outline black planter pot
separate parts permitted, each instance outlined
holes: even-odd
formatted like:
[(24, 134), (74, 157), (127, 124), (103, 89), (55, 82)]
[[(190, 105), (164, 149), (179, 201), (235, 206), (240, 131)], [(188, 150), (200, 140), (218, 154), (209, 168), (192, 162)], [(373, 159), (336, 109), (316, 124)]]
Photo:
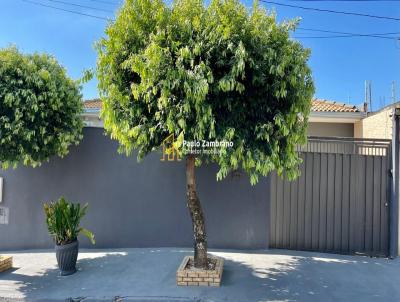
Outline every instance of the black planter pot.
[(75, 241), (69, 244), (63, 245), (57, 245), (55, 246), (57, 262), (62, 276), (65, 276), (73, 274), (76, 272), (76, 265), (78, 254), (79, 247), (79, 243), (78, 240)]

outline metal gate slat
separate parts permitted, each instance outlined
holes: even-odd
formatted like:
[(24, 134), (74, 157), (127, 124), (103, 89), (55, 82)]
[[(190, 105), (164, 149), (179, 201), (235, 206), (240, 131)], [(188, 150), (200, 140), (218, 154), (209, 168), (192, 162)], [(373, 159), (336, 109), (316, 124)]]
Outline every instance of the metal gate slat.
[(327, 226), (326, 230), (327, 234), (326, 243), (327, 241), (326, 250), (329, 251), (334, 251), (334, 218), (335, 210), (334, 205), (335, 199), (334, 201), (335, 195), (335, 154), (328, 154), (327, 183)]
[(372, 251), (372, 236), (373, 220), (372, 222), (373, 214), (373, 187), (373, 160), (372, 156), (367, 156), (366, 165), (366, 192), (365, 203), (366, 201), (365, 210), (365, 232), (364, 236), (365, 240), (365, 251)]
[(388, 157), (382, 157), (382, 162), (381, 177), (382, 181), (381, 186), (381, 204), (380, 202), (381, 210), (381, 219), (380, 250), (383, 256), (388, 256), (388, 250), (387, 248), (389, 244), (389, 204), (389, 199), (390, 193), (388, 187), (388, 182), (389, 170), (387, 164), (389, 160)]
[(305, 249), (305, 244), (304, 246), (305, 238), (305, 207), (306, 189), (305, 191), (306, 185), (306, 157), (304, 153), (302, 155), (303, 164), (301, 165), (300, 172), (301, 173), (298, 182), (298, 209), (297, 230), (297, 234), (296, 247), (300, 250)]
[(322, 153), (320, 161), (320, 178), (319, 209), (319, 229), (318, 246), (318, 250), (325, 251), (327, 250), (327, 194), (328, 188), (327, 184), (328, 172), (328, 159), (326, 153)]
[(349, 253), (349, 225), (350, 219), (349, 221), (350, 213), (349, 211), (350, 207), (350, 156), (344, 153), (343, 158), (343, 176), (342, 181), (343, 185), (342, 196), (342, 217), (341, 222), (342, 226), (341, 241), (341, 251), (344, 253)]
[(313, 176), (312, 178), (313, 172), (313, 153), (307, 153), (306, 156), (306, 185), (305, 192), (306, 190), (305, 207), (305, 211), (304, 230), (305, 234), (304, 245), (304, 249), (308, 250), (312, 248), (312, 237), (311, 239), (312, 231), (312, 194)]
[(357, 218), (358, 213), (357, 208), (357, 200), (356, 196), (358, 189), (357, 184), (358, 168), (358, 164), (359, 156), (352, 154), (350, 157), (350, 176), (349, 183), (350, 189), (349, 212), (349, 253), (355, 253), (357, 249)]
[(341, 154), (335, 154), (335, 162), (336, 166), (335, 171), (335, 206), (334, 229), (334, 251), (341, 251), (341, 229), (342, 223), (341, 225), (342, 199), (342, 190), (343, 168), (343, 158)]
[(298, 194), (298, 179), (297, 179), (289, 184), (291, 185), (290, 192), (291, 192), (290, 197), (290, 216), (289, 227), (290, 231), (289, 246), (291, 249), (295, 249), (297, 244), (297, 224), (298, 202), (297, 198)]
[(275, 172), (271, 174), (270, 209), (270, 247), (351, 254), (358, 253), (383, 256), (388, 255), (389, 246), (389, 206), (388, 208), (390, 177), (388, 171), (391, 167), (390, 150), (391, 146), (389, 140), (364, 140), (332, 138), (313, 139), (306, 147), (302, 147), (300, 155), (304, 162), (299, 166), (301, 174), (297, 180), (291, 182), (280, 178)]
[(272, 172), (270, 176), (271, 177), (270, 182), (270, 216), (271, 225), (270, 229), (269, 244), (271, 246), (276, 246), (276, 235), (277, 213), (277, 207), (276, 209), (277, 203), (277, 176), (276, 172)]
[(380, 213), (380, 208), (381, 190), (380, 192), (381, 184), (381, 157), (374, 156), (374, 185), (373, 208), (373, 231), (372, 229), (373, 235), (373, 252), (376, 256), (380, 254), (380, 217), (381, 211)]

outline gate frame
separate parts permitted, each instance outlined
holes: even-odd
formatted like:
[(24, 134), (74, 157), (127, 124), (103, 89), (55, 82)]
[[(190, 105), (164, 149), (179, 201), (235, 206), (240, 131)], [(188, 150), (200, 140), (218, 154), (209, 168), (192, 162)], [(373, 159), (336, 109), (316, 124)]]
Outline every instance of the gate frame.
[(391, 175), (392, 179), (390, 188), (391, 192), (390, 196), (391, 196), (389, 211), (389, 258), (394, 259), (399, 255), (400, 247), (400, 243), (399, 236), (400, 232), (399, 217), (399, 175), (400, 177), (399, 171), (400, 133), (400, 108), (397, 104), (393, 111), (392, 118), (393, 125), (392, 126), (393, 131), (392, 136), (392, 164)]
[[(397, 115), (393, 114), (394, 128), (398, 130), (393, 132), (394, 134), (393, 139), (373, 138), (359, 138), (329, 137), (309, 136), (307, 145), (297, 147), (297, 151), (301, 153), (328, 153), (348, 155), (357, 154), (361, 155), (382, 156), (387, 158), (387, 165), (385, 171), (387, 182), (385, 188), (382, 192), (386, 192), (386, 199), (380, 199), (387, 209), (387, 219), (385, 223), (387, 228), (386, 239), (387, 241), (385, 254), (373, 254), (356, 252), (355, 255), (367, 255), (373, 257), (384, 257), (395, 258), (400, 251), (400, 225), (398, 221), (400, 214), (399, 202), (400, 194), (400, 168), (399, 164), (400, 152), (400, 104), (396, 111)], [(354, 146), (348, 149), (347, 147), (352, 145)], [(339, 148), (335, 148), (336, 143)], [(395, 137), (397, 144), (394, 142)], [(340, 147), (340, 143), (344, 144)], [(270, 211), (269, 215), (273, 214)], [(360, 147), (363, 149), (358, 149)]]

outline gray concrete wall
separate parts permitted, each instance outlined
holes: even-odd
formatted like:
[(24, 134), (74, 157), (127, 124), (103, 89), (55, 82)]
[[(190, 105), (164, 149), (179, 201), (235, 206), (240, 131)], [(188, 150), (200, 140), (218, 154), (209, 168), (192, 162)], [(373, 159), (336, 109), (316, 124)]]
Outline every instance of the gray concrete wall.
[[(167, 246), (188, 247), (192, 245), (192, 234), (190, 217), (186, 206), (184, 162), (161, 162), (159, 153), (150, 154), (142, 163), (137, 163), (136, 158), (117, 154), (117, 143), (103, 135), (103, 129), (85, 128), (84, 139), (78, 147), (71, 148), (70, 154), (63, 159), (56, 158), (38, 168), (21, 167), (15, 170), (0, 171), (0, 176), (4, 177), (3, 202), (0, 206), (8, 207), (10, 212), (8, 225), (0, 225), (0, 250), (39, 248), (50, 248), (53, 244), (47, 232), (42, 207), (43, 202), (53, 200), (63, 195), (72, 201), (89, 202), (88, 214), (81, 224), (95, 233), (98, 248), (133, 247), (160, 247)], [(254, 187), (250, 186), (247, 176), (230, 177), (220, 182), (215, 181), (216, 166), (204, 166), (197, 169), (199, 196), (203, 204), (209, 237), (209, 246), (217, 248), (264, 248), (268, 246), (269, 207), (268, 202), (269, 179), (263, 179)], [(89, 246), (87, 238), (81, 238), (82, 246)]]
[(350, 123), (325, 123), (315, 122), (311, 122), (308, 124), (308, 128), (307, 135), (310, 136), (335, 137), (354, 137), (354, 124)]

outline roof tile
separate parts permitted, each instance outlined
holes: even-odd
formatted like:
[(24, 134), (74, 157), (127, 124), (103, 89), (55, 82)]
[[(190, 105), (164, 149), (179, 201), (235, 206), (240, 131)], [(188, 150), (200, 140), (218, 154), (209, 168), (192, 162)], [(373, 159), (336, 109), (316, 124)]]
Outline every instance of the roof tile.
[[(330, 101), (322, 99), (314, 99), (312, 102), (312, 106), (311, 111), (316, 112), (359, 112), (359, 109), (355, 106), (337, 102), (333, 101)], [(85, 110), (92, 111), (101, 110), (102, 106), (102, 101), (99, 99), (91, 99), (93, 100), (88, 100), (84, 102), (84, 106)]]
[(311, 111), (316, 112), (358, 112), (360, 111), (356, 106), (337, 102), (320, 99), (314, 99), (312, 102), (312, 106)]
[(102, 101), (99, 99), (91, 99), (93, 100), (88, 100), (84, 101), (84, 109), (87, 110), (100, 110), (102, 107)]

